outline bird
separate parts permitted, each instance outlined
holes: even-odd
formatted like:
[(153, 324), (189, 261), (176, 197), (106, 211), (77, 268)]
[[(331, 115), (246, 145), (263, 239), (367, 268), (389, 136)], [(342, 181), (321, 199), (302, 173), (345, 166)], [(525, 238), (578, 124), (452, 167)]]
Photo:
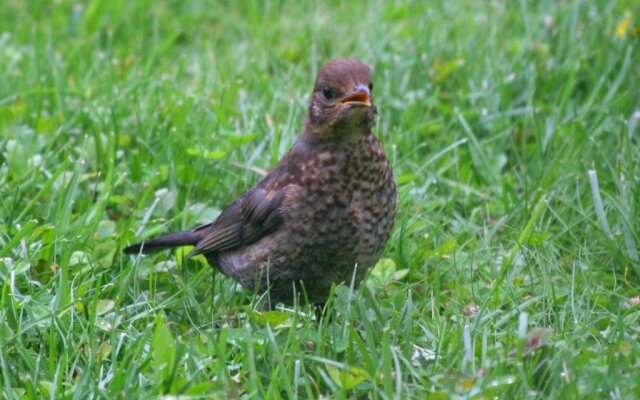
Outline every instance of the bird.
[(335, 59), (325, 62), (318, 72), (301, 133), (290, 149), (269, 173), (225, 208), (213, 222), (181, 232), (167, 234), (126, 247), (124, 254), (149, 254), (163, 249), (189, 245), (194, 247), (186, 257), (203, 255), (210, 265), (238, 282), (244, 288), (266, 296), (270, 303), (294, 304), (296, 297), (316, 305), (326, 303), (333, 284), (358, 285), (379, 259), (390, 237), (394, 223), (397, 204), (396, 184), (391, 164), (379, 140), (373, 133), (377, 112), (373, 96), (372, 72), (369, 66), (356, 59)]

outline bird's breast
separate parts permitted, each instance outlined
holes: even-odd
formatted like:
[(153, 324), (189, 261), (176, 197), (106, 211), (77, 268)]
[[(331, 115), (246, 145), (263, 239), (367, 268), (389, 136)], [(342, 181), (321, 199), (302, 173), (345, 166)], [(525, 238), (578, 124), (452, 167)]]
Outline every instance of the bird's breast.
[(297, 208), (287, 223), (296, 233), (303, 251), (316, 253), (323, 258), (340, 258), (357, 262), (354, 256), (365, 259), (376, 258), (386, 242), (393, 224), (396, 200), (395, 183), (389, 162), (377, 140), (373, 135), (363, 136), (359, 142), (345, 148), (320, 150), (302, 163), (300, 200), (296, 202)]

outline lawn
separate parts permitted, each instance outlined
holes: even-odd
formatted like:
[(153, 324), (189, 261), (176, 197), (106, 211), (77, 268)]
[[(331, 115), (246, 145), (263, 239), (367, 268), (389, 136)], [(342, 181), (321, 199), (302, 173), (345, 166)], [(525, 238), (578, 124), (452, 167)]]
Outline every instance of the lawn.
[[(331, 1), (320, 4), (275, 0), (244, 2), (92, 0), (83, 2), (4, 0), (0, 10), (0, 395), (7, 399), (66, 398), (401, 398), (639, 398), (640, 394), (640, 8), (636, 0), (552, 1)], [(185, 261), (186, 249), (143, 257), (123, 256), (121, 248), (140, 239), (210, 221), (286, 153), (300, 131), (315, 73), (325, 59), (353, 56), (373, 66), (378, 119), (376, 130), (394, 166), (399, 190), (399, 207), (394, 232), (379, 263), (359, 289), (338, 286), (323, 315), (304, 304), (263, 313), (255, 296), (212, 269), (199, 257)]]

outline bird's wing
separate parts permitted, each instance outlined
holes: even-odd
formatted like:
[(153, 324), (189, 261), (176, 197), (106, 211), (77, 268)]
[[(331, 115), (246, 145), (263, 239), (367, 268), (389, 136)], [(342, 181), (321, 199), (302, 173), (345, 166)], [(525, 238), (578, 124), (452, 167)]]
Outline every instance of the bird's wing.
[(250, 244), (258, 240), (265, 235), (273, 231), (281, 224), (282, 220), (279, 211), (286, 190), (270, 190), (259, 187), (250, 190), (226, 208), (214, 222), (208, 226), (200, 227), (207, 231), (189, 256), (207, 253), (223, 251)]

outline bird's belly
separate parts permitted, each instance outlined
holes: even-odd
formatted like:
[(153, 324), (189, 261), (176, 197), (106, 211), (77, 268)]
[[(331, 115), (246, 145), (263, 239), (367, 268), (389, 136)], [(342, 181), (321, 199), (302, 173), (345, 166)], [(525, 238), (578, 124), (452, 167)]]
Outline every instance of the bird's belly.
[(322, 279), (336, 283), (349, 283), (355, 276), (355, 284), (359, 283), (368, 269), (372, 267), (379, 257), (389, 237), (395, 215), (395, 192), (388, 189), (391, 185), (370, 185), (363, 181), (363, 185), (351, 191), (343, 191), (333, 196), (326, 197), (327, 207), (317, 207), (312, 219), (312, 229), (305, 230), (303, 234), (307, 239), (302, 247), (303, 251), (311, 256), (317, 266), (303, 272), (310, 280)]

